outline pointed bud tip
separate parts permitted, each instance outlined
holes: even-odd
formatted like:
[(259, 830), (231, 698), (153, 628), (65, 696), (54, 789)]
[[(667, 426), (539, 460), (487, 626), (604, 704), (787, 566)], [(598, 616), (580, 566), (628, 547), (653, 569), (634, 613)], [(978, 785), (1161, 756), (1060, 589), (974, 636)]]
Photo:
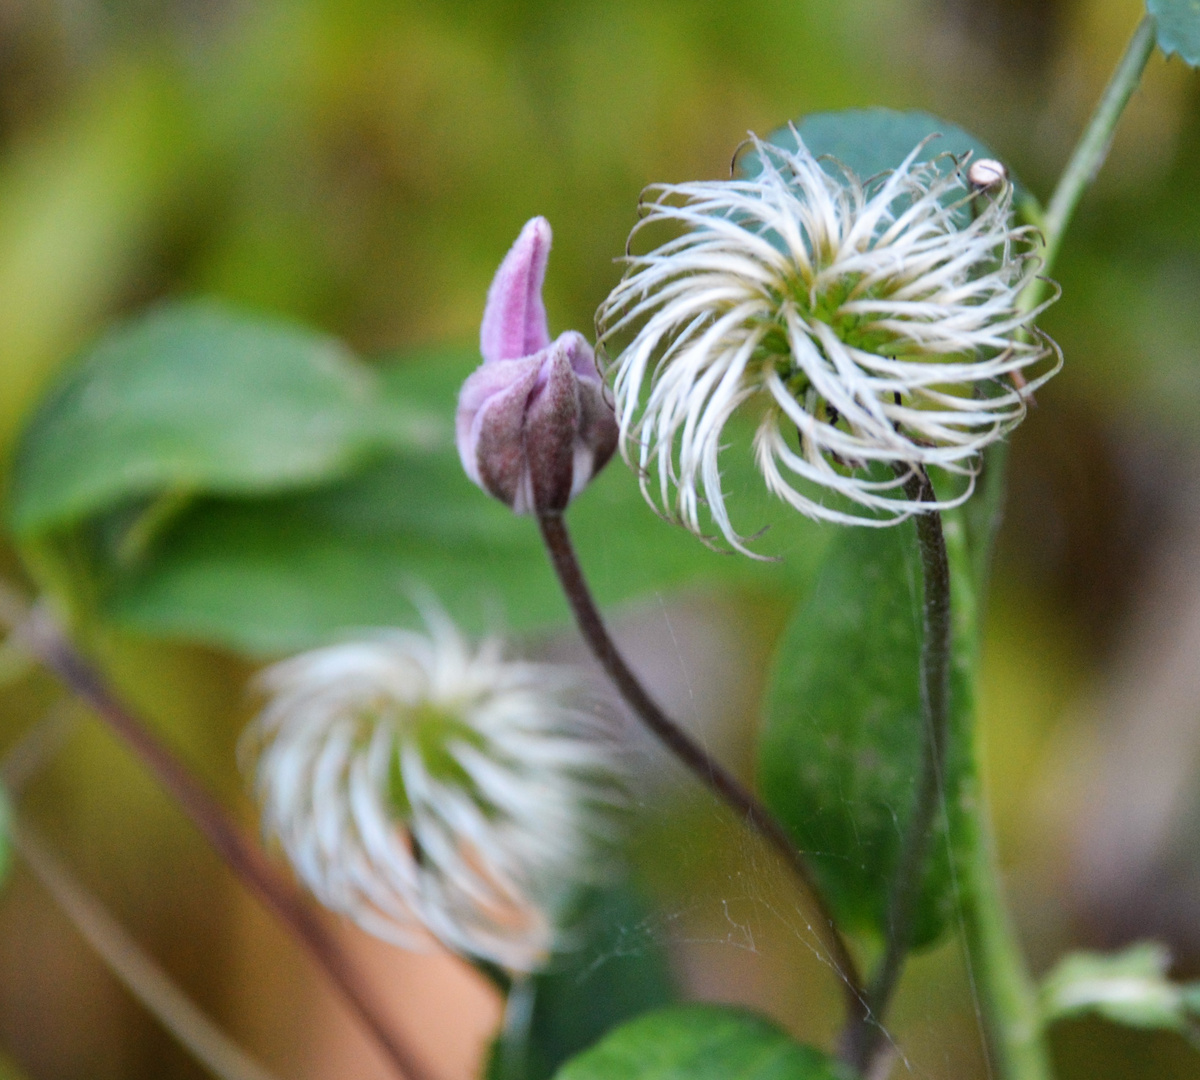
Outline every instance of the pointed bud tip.
[(480, 347), (485, 362), (516, 359), (539, 351), (550, 344), (549, 330), (541, 293), (552, 240), (552, 231), (548, 221), (540, 215), (528, 221), (506, 255), (495, 275), (489, 291), (481, 326)]

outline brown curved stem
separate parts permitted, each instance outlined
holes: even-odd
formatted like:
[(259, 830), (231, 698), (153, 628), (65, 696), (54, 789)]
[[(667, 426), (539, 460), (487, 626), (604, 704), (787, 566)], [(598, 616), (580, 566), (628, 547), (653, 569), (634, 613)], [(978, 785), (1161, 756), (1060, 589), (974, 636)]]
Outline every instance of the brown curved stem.
[(607, 630), (587, 584), (561, 514), (543, 514), (538, 519), (545, 546), (581, 632), (590, 649), (629, 707), (648, 728), (698, 779), (746, 820), (782, 857), (804, 887), (817, 911), (816, 929), (834, 967), (843, 980), (847, 1012), (852, 1018), (865, 1016), (865, 996), (858, 967), (838, 929), (831, 912), (802, 853), (797, 848), (782, 825), (749, 790), (662, 711), (627, 664)]
[[(888, 904), (888, 929), (884, 955), (866, 992), (867, 1011), (847, 1025), (841, 1041), (841, 1058), (861, 1073), (867, 1074), (880, 1050), (883, 1018), (899, 979), (910, 944), (913, 921), (932, 836), (935, 817), (942, 800), (944, 771), (949, 737), (949, 676), (951, 653), (951, 589), (949, 565), (940, 513), (932, 511), (914, 517), (923, 571), (923, 634), (920, 667), (920, 685), (924, 730), (921, 770), (915, 804), (904, 838)], [(936, 497), (928, 474), (921, 467), (905, 481), (905, 493), (911, 501), (934, 501)]]
[(428, 1080), (428, 1073), (393, 1033), (358, 970), (298, 890), (228, 816), (224, 809), (134, 712), (120, 700), (99, 671), (66, 638), (45, 611), (36, 610), (15, 629), (24, 645), (118, 734), (150, 770), (241, 881), (283, 922), (340, 992), (397, 1072), (408, 1080)]

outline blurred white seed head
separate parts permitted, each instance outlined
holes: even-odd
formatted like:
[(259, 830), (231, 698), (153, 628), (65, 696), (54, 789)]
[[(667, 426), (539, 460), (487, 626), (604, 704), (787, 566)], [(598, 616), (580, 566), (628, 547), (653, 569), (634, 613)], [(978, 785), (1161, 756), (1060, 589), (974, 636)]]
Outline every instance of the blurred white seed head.
[(621, 788), (601, 714), (574, 675), (566, 668), (507, 660), (493, 639), (473, 647), (439, 609), (424, 611), (429, 633), (395, 630), (364, 640), (313, 650), (272, 666), (258, 677), (268, 703), (244, 737), (243, 752), (256, 758), (255, 775), (266, 834), (277, 836), (302, 880), (322, 902), (382, 938), (413, 949), (427, 943), (426, 931), (453, 950), (518, 973), (535, 970), (562, 939), (557, 917), (577, 885), (593, 880), (608, 867)]
[[(769, 490), (812, 518), (868, 525), (889, 525), (916, 513), (955, 505), (970, 495), (978, 453), (1021, 421), (1030, 395), (1062, 362), (1056, 346), (1031, 325), (1040, 310), (1020, 311), (1018, 297), (1037, 272), (1035, 232), (1011, 225), (1012, 186), (1002, 179), (981, 197), (951, 160), (921, 161), (923, 142), (892, 172), (866, 182), (836, 163), (815, 159), (793, 128), (794, 152), (750, 138), (761, 171), (754, 178), (654, 186), (630, 243), (647, 227), (666, 224), (676, 235), (647, 254), (629, 254), (627, 273), (597, 312), (602, 346), (620, 352), (609, 366), (624, 456), (640, 473), (644, 495), (665, 515), (702, 536), (700, 506), (706, 502), (717, 528), (734, 548), (752, 555), (730, 519), (719, 465), (726, 424), (743, 407), (759, 412), (754, 453)], [(935, 466), (966, 477), (958, 494), (941, 502), (910, 502), (903, 484), (918, 466)]]

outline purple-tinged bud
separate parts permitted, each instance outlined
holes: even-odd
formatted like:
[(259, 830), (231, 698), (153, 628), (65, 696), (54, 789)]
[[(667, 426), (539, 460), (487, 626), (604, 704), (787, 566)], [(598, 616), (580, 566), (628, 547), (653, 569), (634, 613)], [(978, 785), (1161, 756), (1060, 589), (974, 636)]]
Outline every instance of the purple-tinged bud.
[(550, 225), (544, 217), (535, 217), (526, 224), (496, 273), (490, 288), (481, 327), (480, 346), (485, 363), (527, 357), (547, 347), (551, 342), (542, 295), (542, 290), (552, 237)]
[(468, 377), (460, 393), (456, 421), (456, 442), (467, 477), (520, 514), (560, 512), (612, 456), (616, 446), (618, 431), (611, 403), (607, 400), (591, 347), (581, 334), (568, 330), (551, 343), (541, 294), (552, 231), (544, 218), (534, 218), (524, 228), (497, 273), (490, 290), (481, 329), (482, 366)]

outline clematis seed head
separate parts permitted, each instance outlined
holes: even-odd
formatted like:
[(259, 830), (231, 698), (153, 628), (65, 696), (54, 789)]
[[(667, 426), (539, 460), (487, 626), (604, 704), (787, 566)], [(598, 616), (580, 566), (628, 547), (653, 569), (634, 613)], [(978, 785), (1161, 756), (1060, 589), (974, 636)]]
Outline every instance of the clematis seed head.
[[(598, 310), (599, 347), (616, 354), (609, 367), (625, 459), (637, 470), (645, 497), (665, 516), (703, 537), (702, 506), (731, 548), (753, 555), (729, 516), (720, 458), (737, 445), (725, 432), (735, 413), (758, 421), (751, 451), (769, 492), (814, 519), (879, 527), (956, 505), (970, 496), (981, 451), (1010, 432), (1025, 416), (1030, 395), (1061, 367), (1061, 352), (1032, 322), (1048, 302), (1027, 311), (1019, 300), (1039, 270), (1037, 234), (1012, 222), (1013, 189), (998, 162), (976, 162), (969, 179), (958, 160), (924, 160), (925, 141), (915, 147), (895, 170), (869, 180), (810, 152), (793, 127), (794, 151), (750, 137), (761, 171), (751, 178), (654, 186), (632, 235), (626, 275)], [(935, 468), (962, 479), (936, 501), (912, 500), (904, 485), (918, 470)], [(648, 227), (667, 228), (671, 238), (643, 255), (633, 242)]]
[(552, 237), (548, 222), (539, 216), (528, 222), (498, 269), (488, 294), (479, 340), (484, 363), (463, 383), (456, 418), (456, 443), (468, 478), (520, 514), (561, 512), (610, 458), (617, 445), (617, 425), (588, 341), (576, 331), (567, 331), (551, 342), (541, 293)]
[(435, 603), (424, 603), (427, 631), (393, 630), (309, 651), (271, 666), (257, 680), (268, 701), (242, 741), (243, 761), (253, 769), (265, 833), (278, 838), (300, 878), (327, 907), (350, 916), (368, 932), (402, 947), (423, 948), (434, 938), (450, 949), (518, 973), (533, 971), (571, 937), (564, 914), (576, 889), (600, 881), (611, 866), (625, 786), (604, 708), (570, 669), (508, 659), (495, 640), (471, 644)]

